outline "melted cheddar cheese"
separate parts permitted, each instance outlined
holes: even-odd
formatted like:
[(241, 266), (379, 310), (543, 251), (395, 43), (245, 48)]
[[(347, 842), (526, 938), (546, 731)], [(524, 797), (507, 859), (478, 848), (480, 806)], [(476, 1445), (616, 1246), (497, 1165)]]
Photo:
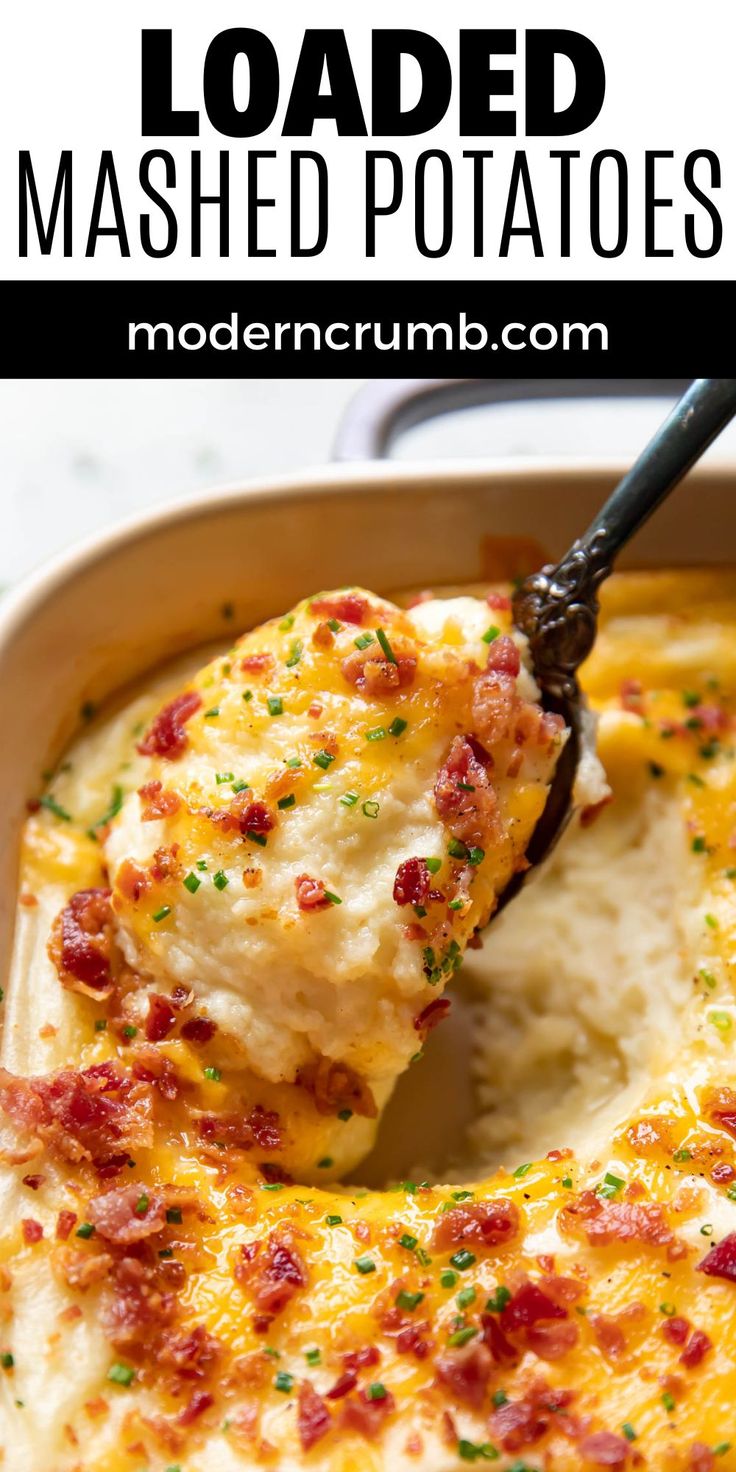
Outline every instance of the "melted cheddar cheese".
[[(169, 873), (119, 913), (127, 938), (113, 997), (64, 989), (45, 949), (56, 918), (74, 893), (102, 886), (107, 842), (117, 896), (125, 860), (146, 869), (158, 842), (141, 849), (138, 788), (162, 779), (163, 761), (136, 753), (157, 710), (178, 686), (170, 677), (81, 738), (53, 785), (53, 806), (29, 817), (22, 863), (16, 959), (7, 993), (0, 1102), (4, 1111), (3, 1234), (0, 1240), (0, 1438), (7, 1466), (42, 1472), (228, 1472), (253, 1467), (353, 1472), (493, 1465), (518, 1472), (650, 1468), (657, 1472), (726, 1472), (736, 1466), (736, 1095), (734, 978), (736, 911), (736, 574), (712, 572), (618, 576), (605, 591), (600, 639), (583, 675), (600, 723), (599, 750), (614, 793), (608, 807), (587, 813), (566, 842), (583, 867), (587, 848), (641, 807), (666, 808), (681, 878), (672, 976), (681, 978), (670, 1036), (653, 1038), (644, 1078), (611, 1100), (601, 1133), (596, 1104), (574, 1106), (563, 1135), (533, 1158), (502, 1148), (453, 1185), (418, 1178), (371, 1190), (334, 1182), (335, 1139), (355, 1122), (321, 1115), (292, 1068), (243, 1058), (237, 1023), (185, 1032), (180, 1017), (158, 1041), (148, 1040), (141, 998), (187, 986), (185, 1016), (200, 1020), (218, 980), (203, 951), (191, 976), (179, 978), (174, 943), (179, 903), (159, 922), (153, 916), (175, 894)], [(203, 830), (201, 808), (222, 806), (213, 766), (208, 710), (243, 697), (230, 654), (183, 684), (203, 694), (191, 721), (191, 751), (164, 784), (180, 798), (165, 845), (179, 844), (183, 874), (224, 872), (226, 897), (236, 875), (232, 832)], [(343, 690), (318, 676), (340, 745), (325, 781), (345, 759), (345, 789), (380, 802), (393, 777), (388, 744), (364, 754), (361, 711), (331, 706)], [(278, 686), (254, 678), (253, 763), (245, 773), (258, 797), (282, 751), (270, 748), (262, 772), (255, 761), (264, 741), (280, 740), (266, 701), (297, 698), (283, 676)], [(422, 723), (441, 718), (444, 746), (468, 721), (419, 682), (417, 705), (405, 706), (411, 766), (424, 761)], [(122, 1130), (109, 1162), (69, 1161), (58, 1132), (83, 1116)], [(435, 639), (430, 616), (414, 621), (380, 606), (389, 641)], [(265, 636), (266, 652), (303, 636), (315, 623), (305, 604), (290, 627)], [(274, 845), (271, 855), (289, 877), (277, 923), (294, 920), (294, 867)], [(343, 787), (314, 792), (324, 777), (309, 769), (304, 803), (338, 802)], [(390, 867), (412, 854), (389, 834)], [(301, 699), (307, 710), (317, 690), (307, 666)], [(350, 1066), (370, 1076), (357, 1036)], [(532, 885), (518, 905), (523, 920), (537, 905)], [(218, 771), (238, 773), (235, 741)], [(485, 893), (462, 940), (494, 902)], [(255, 634), (236, 649), (239, 660), (259, 650)], [(501, 593), (493, 625), (509, 618)], [(409, 1074), (432, 1066), (431, 1047)], [(415, 1009), (428, 983), (420, 965)], [(493, 991), (482, 999), (493, 1026)], [(515, 904), (498, 924), (512, 930)], [(312, 918), (334, 921), (337, 906)], [(485, 948), (492, 967), (494, 927)], [(330, 1047), (322, 1030), (314, 1052)]]

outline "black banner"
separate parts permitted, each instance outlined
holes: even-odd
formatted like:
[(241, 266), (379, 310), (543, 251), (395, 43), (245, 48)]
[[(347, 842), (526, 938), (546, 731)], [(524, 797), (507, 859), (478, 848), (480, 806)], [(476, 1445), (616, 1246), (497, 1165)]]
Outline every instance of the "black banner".
[(198, 281), (0, 282), (3, 328), (0, 334), (0, 374), (5, 377), (317, 377), (472, 376), (586, 377), (733, 376), (736, 353), (728, 324), (735, 319), (736, 282), (379, 281), (312, 282)]

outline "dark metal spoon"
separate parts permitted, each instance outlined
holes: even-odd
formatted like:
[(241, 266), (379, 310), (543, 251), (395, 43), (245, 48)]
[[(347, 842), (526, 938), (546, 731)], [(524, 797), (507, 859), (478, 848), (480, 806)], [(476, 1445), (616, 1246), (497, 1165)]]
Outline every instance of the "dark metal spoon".
[[(696, 462), (736, 412), (736, 379), (699, 379), (694, 381), (587, 529), (556, 565), (548, 565), (524, 580), (513, 597), (515, 626), (528, 637), (534, 671), (546, 709), (561, 714), (571, 732), (557, 765), (544, 810), (526, 853), (533, 869), (546, 858), (568, 824), (574, 810), (573, 789), (584, 740), (584, 705), (576, 672), (593, 647), (597, 631), (598, 589), (611, 572), (617, 555)], [(497, 912), (520, 890), (525, 875), (515, 875), (500, 897)]]

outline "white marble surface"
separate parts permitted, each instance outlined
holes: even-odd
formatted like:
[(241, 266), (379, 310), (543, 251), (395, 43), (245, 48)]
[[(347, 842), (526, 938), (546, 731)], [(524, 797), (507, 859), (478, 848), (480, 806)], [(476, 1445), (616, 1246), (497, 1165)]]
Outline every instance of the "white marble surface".
[[(0, 587), (12, 584), (46, 558), (97, 529), (115, 523), (148, 506), (220, 484), (327, 462), (338, 420), (360, 380), (204, 381), (4, 380), (0, 396)], [(401, 458), (531, 454), (634, 455), (665, 413), (664, 401), (523, 405), (474, 411), (413, 430), (396, 449)], [(736, 458), (736, 428), (731, 427), (709, 454)]]

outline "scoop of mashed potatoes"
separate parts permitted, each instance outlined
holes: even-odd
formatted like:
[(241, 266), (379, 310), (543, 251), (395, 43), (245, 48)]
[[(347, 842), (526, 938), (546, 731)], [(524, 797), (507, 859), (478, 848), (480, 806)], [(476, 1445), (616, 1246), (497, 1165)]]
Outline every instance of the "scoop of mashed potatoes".
[(146, 760), (145, 778), (110, 826), (106, 847), (118, 941), (140, 982), (139, 1005), (153, 992), (193, 993), (235, 1044), (244, 1065), (264, 1080), (352, 1096), (366, 1112), (382, 1102), (447, 1006), (441, 992), (525, 855), (565, 734), (560, 720), (542, 711), (520, 638), (511, 632), (508, 599), (428, 599), (407, 612), (359, 588), (317, 595), (249, 633), (207, 666), (161, 710), (139, 743)]

